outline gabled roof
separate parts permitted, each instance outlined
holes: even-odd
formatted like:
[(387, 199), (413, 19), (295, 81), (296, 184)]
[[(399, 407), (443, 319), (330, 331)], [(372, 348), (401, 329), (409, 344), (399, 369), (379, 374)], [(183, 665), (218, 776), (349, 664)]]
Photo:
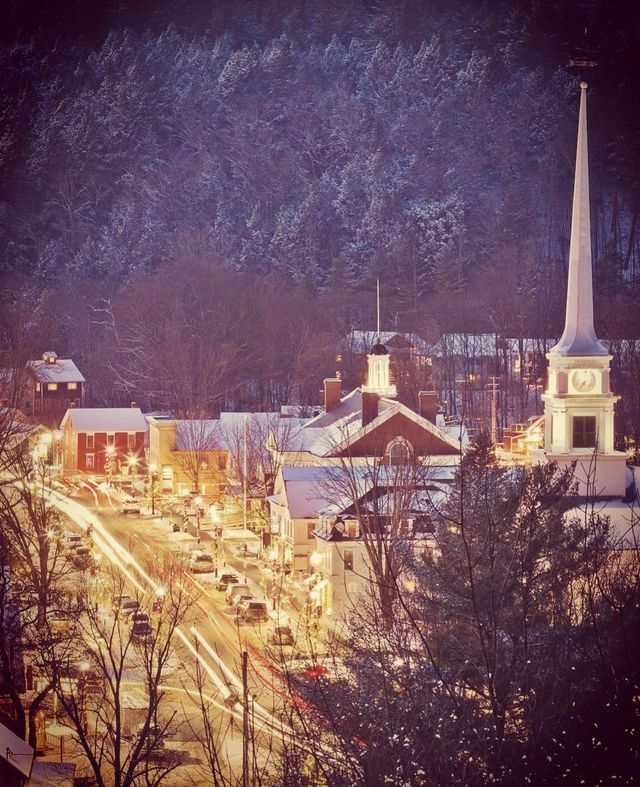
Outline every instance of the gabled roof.
[(27, 366), (38, 381), (46, 383), (64, 383), (73, 382), (84, 383), (85, 379), (71, 359), (57, 359), (54, 363), (50, 363), (43, 360), (29, 361)]
[(148, 424), (140, 408), (72, 408), (67, 410), (61, 422), (61, 428), (66, 428), (68, 423), (74, 431), (126, 431), (147, 432)]
[(362, 389), (356, 388), (341, 400), (334, 408), (317, 416), (304, 424), (295, 440), (295, 447), (289, 450), (304, 451), (324, 457), (338, 454), (382, 425), (392, 417), (401, 414), (451, 448), (451, 454), (459, 454), (461, 436), (463, 446), (466, 442), (466, 432), (460, 432), (461, 426), (447, 427), (436, 425), (419, 415), (400, 402), (382, 397), (378, 398), (378, 415), (366, 426), (362, 427)]

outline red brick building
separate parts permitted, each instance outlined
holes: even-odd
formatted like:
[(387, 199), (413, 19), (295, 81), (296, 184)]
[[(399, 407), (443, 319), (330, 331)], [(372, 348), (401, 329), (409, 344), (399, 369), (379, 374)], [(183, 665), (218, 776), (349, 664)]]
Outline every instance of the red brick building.
[(140, 409), (132, 408), (74, 408), (67, 410), (61, 424), (64, 435), (63, 467), (65, 472), (85, 472), (100, 475), (135, 474), (146, 473), (146, 449), (148, 424)]

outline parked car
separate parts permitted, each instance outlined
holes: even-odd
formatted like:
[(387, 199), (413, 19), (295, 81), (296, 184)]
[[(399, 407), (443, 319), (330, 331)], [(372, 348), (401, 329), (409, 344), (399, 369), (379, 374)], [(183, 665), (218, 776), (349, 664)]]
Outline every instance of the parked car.
[(226, 591), (229, 585), (235, 584), (239, 584), (239, 578), (236, 573), (230, 572), (224, 572), (219, 577), (216, 584), (216, 588), (221, 591)]
[(132, 628), (132, 638), (141, 640), (151, 635), (152, 631), (152, 627), (148, 621), (141, 621), (134, 624)]
[(242, 593), (233, 597), (232, 603), (232, 607), (233, 605), (237, 611), (239, 605), (245, 601), (256, 599), (254, 595), (250, 593)]
[(249, 595), (251, 594), (251, 590), (248, 585), (239, 583), (234, 585), (228, 586), (225, 592), (225, 598), (227, 604), (233, 606), (234, 604), (234, 598), (242, 594)]
[(83, 546), (79, 546), (72, 552), (71, 558), (75, 566), (82, 569), (89, 568), (93, 561), (93, 552), (89, 547)]
[(122, 514), (140, 514), (140, 505), (136, 500), (132, 499), (128, 499), (123, 502), (121, 510)]
[(194, 551), (191, 556), (189, 563), (189, 570), (195, 573), (209, 573), (215, 571), (215, 562), (213, 557), (210, 553), (202, 551)]
[(76, 533), (66, 532), (64, 535), (64, 541), (66, 548), (72, 551), (77, 548), (83, 545), (83, 539), (81, 535)]
[(290, 627), (286, 625), (275, 625), (270, 627), (267, 633), (267, 641), (271, 644), (281, 646), (289, 646), (294, 644), (294, 637)]
[(239, 618), (247, 622), (262, 622), (268, 620), (268, 610), (265, 602), (254, 599), (249, 599), (238, 605), (238, 614)]
[(145, 622), (149, 623), (150, 619), (148, 613), (135, 609), (130, 615), (130, 622), (134, 625), (137, 623)]

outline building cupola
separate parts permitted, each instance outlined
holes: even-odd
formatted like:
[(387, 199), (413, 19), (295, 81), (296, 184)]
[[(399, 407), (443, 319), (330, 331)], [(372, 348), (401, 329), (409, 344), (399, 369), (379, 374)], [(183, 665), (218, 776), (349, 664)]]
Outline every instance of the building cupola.
[(377, 342), (372, 348), (367, 357), (368, 363), (368, 369), (366, 385), (362, 387), (362, 391), (368, 393), (375, 393), (380, 396), (389, 397), (395, 397), (397, 394), (396, 386), (391, 383), (390, 374), (390, 358), (388, 350), (384, 344)]

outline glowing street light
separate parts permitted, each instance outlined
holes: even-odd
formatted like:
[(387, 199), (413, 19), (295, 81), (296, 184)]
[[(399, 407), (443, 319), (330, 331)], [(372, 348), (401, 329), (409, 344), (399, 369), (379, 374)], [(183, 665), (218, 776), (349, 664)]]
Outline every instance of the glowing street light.
[(108, 478), (108, 484), (110, 487), (111, 477), (113, 473), (115, 457), (115, 445), (107, 445), (105, 448), (105, 468), (107, 472)]

